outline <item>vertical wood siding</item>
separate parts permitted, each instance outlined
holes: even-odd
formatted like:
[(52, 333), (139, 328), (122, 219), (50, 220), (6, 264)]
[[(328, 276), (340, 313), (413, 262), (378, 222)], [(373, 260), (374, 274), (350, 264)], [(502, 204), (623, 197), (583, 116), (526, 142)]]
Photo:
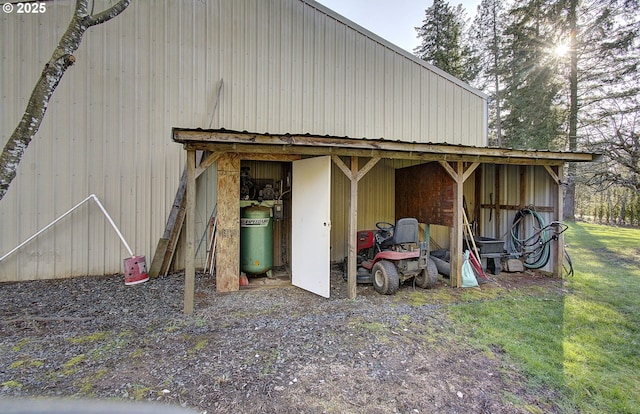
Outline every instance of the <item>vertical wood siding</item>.
[[(58, 86), (39, 132), (25, 154), (10, 190), (0, 204), (0, 252), (8, 251), (88, 195), (95, 192), (111, 214), (136, 254), (146, 255), (149, 262), (165, 226), (185, 160), (182, 148), (170, 140), (171, 127), (223, 128), (256, 132), (301, 133), (420, 142), (438, 142), (485, 146), (485, 97), (311, 0), (137, 0), (114, 21), (89, 29), (76, 55), (77, 59)], [(0, 264), (0, 281), (119, 273), (127, 252), (96, 206), (89, 203)], [(47, 12), (40, 15), (0, 14), (0, 137), (5, 140), (18, 122), (36, 80), (71, 18), (73, 0), (47, 1)], [(195, 233), (200, 234), (216, 197), (216, 173), (207, 173), (200, 178), (198, 207), (203, 219)], [(393, 213), (364, 188), (369, 188), (366, 177), (361, 185), (364, 225), (370, 226), (375, 219)], [(109, 0), (96, 0), (96, 10), (110, 6)], [(224, 82), (215, 113), (216, 94), (221, 78)]]

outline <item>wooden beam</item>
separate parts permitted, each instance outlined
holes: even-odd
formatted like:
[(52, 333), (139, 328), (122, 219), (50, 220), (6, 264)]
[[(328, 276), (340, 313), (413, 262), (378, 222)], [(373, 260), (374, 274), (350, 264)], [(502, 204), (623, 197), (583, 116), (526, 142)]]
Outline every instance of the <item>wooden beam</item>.
[(196, 151), (187, 151), (187, 163), (186, 206), (185, 251), (185, 277), (184, 300), (184, 314), (192, 314), (194, 307), (195, 279), (195, 227), (196, 195), (196, 178), (195, 174), (196, 162)]
[(447, 161), (445, 161), (439, 160), (440, 165), (441, 165), (454, 180), (454, 181), (458, 181), (458, 176), (456, 172)]
[(260, 134), (244, 132), (213, 130), (205, 131), (174, 128), (172, 132), (173, 141), (182, 143), (197, 142), (205, 143), (209, 142), (260, 145), (282, 146), (289, 147), (289, 153), (295, 153), (294, 147), (352, 148), (359, 149), (424, 153), (429, 153), (445, 155), (496, 156), (504, 159), (517, 158), (532, 158), (552, 160), (575, 161), (593, 161), (598, 154), (570, 152), (558, 152), (474, 147), (457, 145), (424, 143), (413, 143), (397, 141), (345, 138), (326, 136), (286, 134)]
[(298, 147), (282, 145), (240, 144), (235, 144), (197, 141), (185, 143), (185, 148), (219, 152), (238, 153), (243, 154), (243, 159), (249, 159), (247, 154), (275, 154), (284, 155), (289, 154), (320, 156), (324, 155), (355, 156), (366, 158), (377, 157), (391, 159), (413, 160), (427, 162), (444, 160), (454, 162), (458, 161), (488, 163), (498, 163), (514, 165), (558, 165), (565, 162), (560, 160), (537, 158), (503, 158), (498, 156), (428, 153), (405, 151), (363, 149), (344, 147)]
[(561, 183), (561, 179), (551, 167), (547, 165), (544, 165), (544, 167), (555, 183), (556, 185), (560, 185)]
[(223, 153), (217, 152), (213, 152), (208, 155), (205, 159), (201, 161), (199, 165), (197, 166), (195, 174), (196, 174), (196, 178), (203, 174), (212, 165), (219, 159), (222, 154)]
[(364, 177), (378, 162), (380, 159), (380, 157), (375, 157), (371, 159), (370, 159), (361, 170), (359, 170), (356, 178), (357, 180), (358, 181)]
[(477, 168), (480, 164), (479, 162), (474, 162), (464, 171), (463, 178), (463, 182), (465, 182)]
[[(524, 207), (520, 205), (509, 204), (511, 205), (499, 204), (500, 205), (494, 204), (486, 204), (484, 203), (479, 206), (484, 209), (495, 209), (499, 208), (500, 210), (504, 210), (517, 211)], [(554, 206), (546, 206), (534, 205), (532, 208), (539, 212), (545, 212), (552, 213), (556, 210)], [(531, 206), (530, 204), (523, 206)]]
[(271, 161), (286, 162), (290, 162), (298, 160), (302, 158), (302, 156), (298, 154), (267, 153), (239, 153), (239, 154), (241, 160), (256, 161)]
[(353, 179), (352, 173), (349, 167), (344, 163), (340, 157), (336, 155), (332, 155), (331, 157), (333, 162), (345, 175), (349, 180)]

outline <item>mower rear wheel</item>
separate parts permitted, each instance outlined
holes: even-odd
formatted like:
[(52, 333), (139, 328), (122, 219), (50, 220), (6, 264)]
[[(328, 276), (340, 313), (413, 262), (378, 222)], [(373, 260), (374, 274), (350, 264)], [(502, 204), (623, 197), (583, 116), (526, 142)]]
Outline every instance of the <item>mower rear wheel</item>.
[(419, 275), (415, 276), (415, 281), (417, 286), (427, 289), (432, 288), (437, 284), (438, 278), (438, 270), (434, 261), (429, 258), (427, 260), (427, 266)]
[(399, 288), (399, 278), (396, 266), (391, 262), (385, 260), (381, 260), (374, 265), (372, 269), (372, 279), (374, 288), (378, 293), (388, 295), (395, 294)]

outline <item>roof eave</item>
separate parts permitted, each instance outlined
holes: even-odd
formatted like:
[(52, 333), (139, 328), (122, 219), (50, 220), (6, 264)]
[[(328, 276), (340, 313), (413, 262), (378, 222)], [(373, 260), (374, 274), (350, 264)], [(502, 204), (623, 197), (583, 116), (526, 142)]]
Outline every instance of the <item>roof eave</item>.
[(528, 164), (560, 164), (566, 162), (591, 162), (599, 160), (600, 154), (581, 152), (563, 152), (532, 150), (522, 150), (498, 148), (487, 148), (439, 143), (424, 143), (393, 141), (381, 139), (374, 140), (365, 138), (357, 139), (346, 137), (321, 136), (308, 134), (277, 134), (240, 132), (221, 129), (211, 130), (173, 128), (172, 140), (192, 149), (196, 148), (201, 149), (211, 148), (219, 151), (250, 152), (268, 150), (275, 153), (308, 154), (318, 153), (318, 148), (324, 149), (327, 154), (341, 155), (378, 156), (385, 158), (434, 158), (446, 160), (458, 160), (515, 164), (526, 160)]

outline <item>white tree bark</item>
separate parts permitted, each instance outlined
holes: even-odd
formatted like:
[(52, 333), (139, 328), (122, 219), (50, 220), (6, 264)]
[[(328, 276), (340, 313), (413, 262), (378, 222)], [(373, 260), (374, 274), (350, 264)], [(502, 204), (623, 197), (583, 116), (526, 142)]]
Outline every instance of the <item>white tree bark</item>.
[(111, 7), (97, 14), (90, 14), (89, 9), (90, 0), (76, 0), (75, 11), (67, 29), (61, 38), (49, 61), (45, 64), (42, 73), (33, 90), (21, 120), (7, 141), (0, 156), (0, 200), (2, 200), (15, 176), (18, 166), (25, 151), (38, 130), (45, 115), (50, 100), (65, 71), (77, 60), (73, 54), (79, 47), (85, 32), (91, 27), (107, 22), (122, 13), (129, 5), (131, 0), (120, 0)]

